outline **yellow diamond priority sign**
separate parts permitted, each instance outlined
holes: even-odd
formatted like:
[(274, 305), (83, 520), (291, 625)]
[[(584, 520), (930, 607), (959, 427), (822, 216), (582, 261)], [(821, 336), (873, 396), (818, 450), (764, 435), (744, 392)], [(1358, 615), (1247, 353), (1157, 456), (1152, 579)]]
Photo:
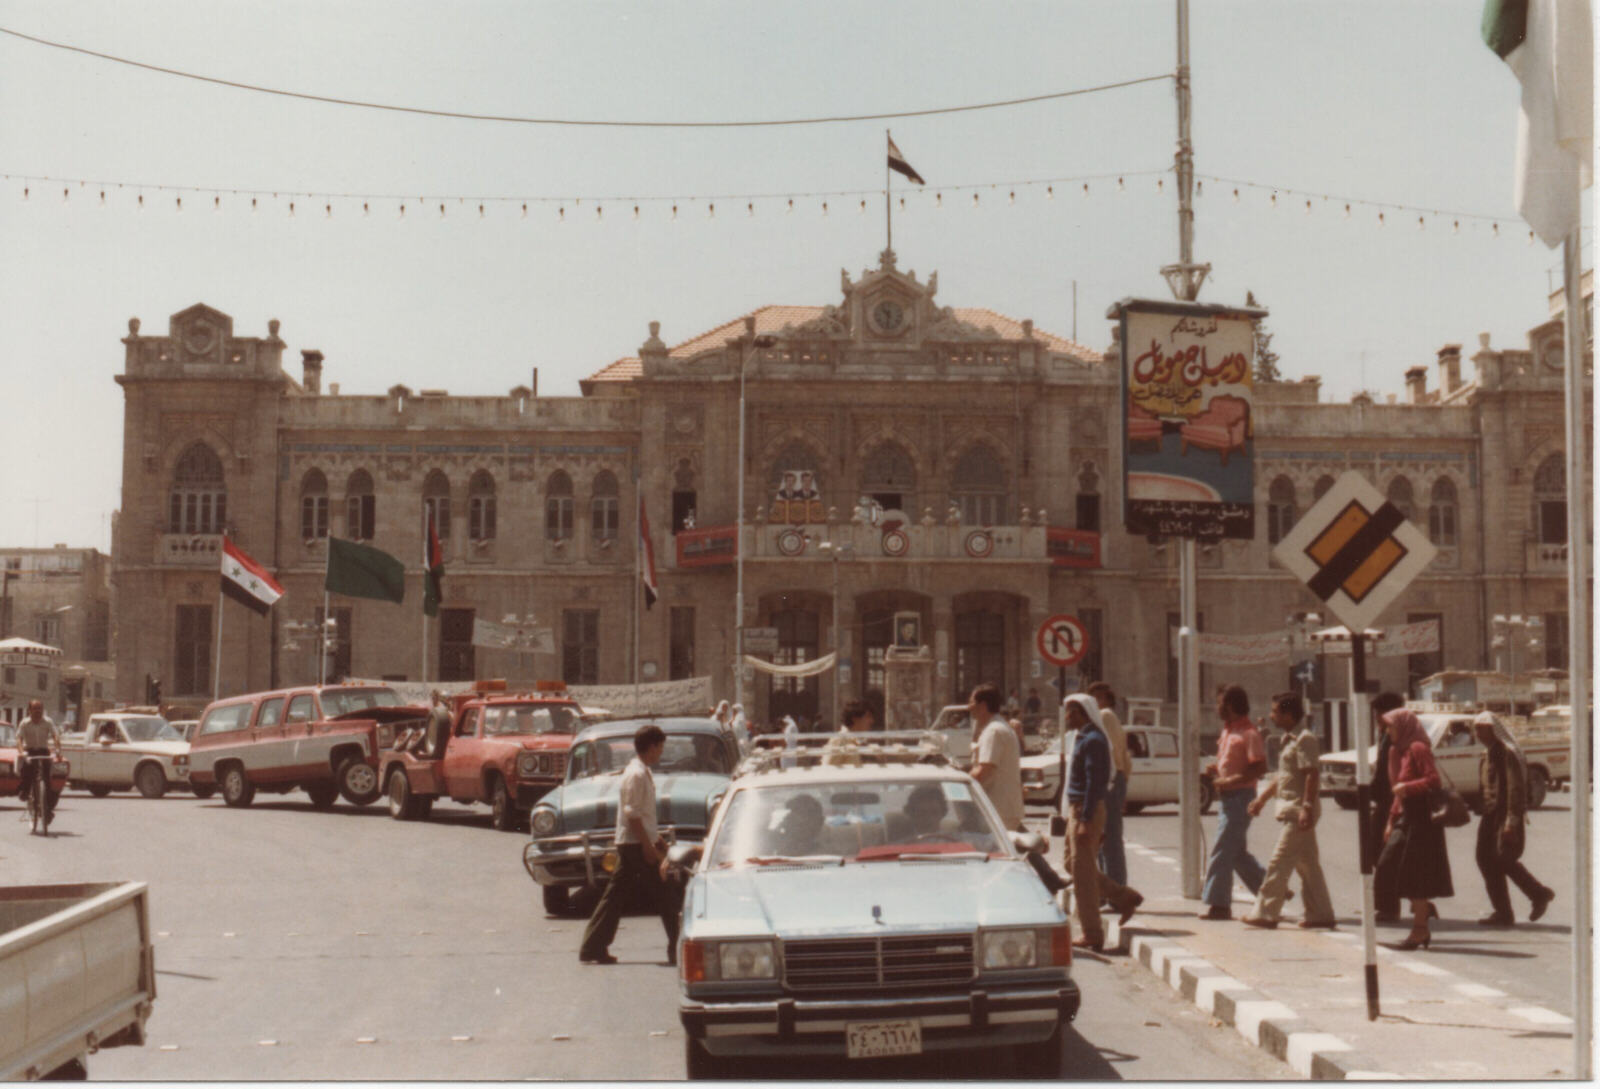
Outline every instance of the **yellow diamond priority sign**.
[(1357, 472), (1346, 472), (1274, 548), (1274, 557), (1301, 580), (1352, 631), (1366, 630), (1432, 560), (1437, 552), (1422, 532)]

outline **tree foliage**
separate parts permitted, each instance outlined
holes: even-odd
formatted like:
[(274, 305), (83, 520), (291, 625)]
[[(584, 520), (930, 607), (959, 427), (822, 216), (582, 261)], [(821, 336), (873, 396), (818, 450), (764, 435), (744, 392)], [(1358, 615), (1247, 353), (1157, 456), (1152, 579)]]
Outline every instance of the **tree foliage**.
[[(1257, 382), (1274, 382), (1282, 380), (1281, 373), (1278, 366), (1279, 354), (1272, 350), (1273, 333), (1267, 329), (1265, 319), (1256, 323), (1254, 330), (1254, 359), (1253, 380)], [(1259, 303), (1252, 292), (1247, 291), (1247, 305), (1251, 307), (1260, 307)]]

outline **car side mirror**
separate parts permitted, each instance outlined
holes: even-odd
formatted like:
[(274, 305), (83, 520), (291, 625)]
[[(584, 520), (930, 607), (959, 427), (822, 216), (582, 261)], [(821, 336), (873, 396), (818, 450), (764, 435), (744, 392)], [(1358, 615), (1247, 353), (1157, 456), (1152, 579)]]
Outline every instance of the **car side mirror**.
[(1043, 837), (1034, 832), (1028, 831), (1012, 831), (1010, 835), (1013, 845), (1024, 854), (1044, 854), (1047, 848), (1047, 844)]
[(703, 845), (696, 843), (675, 843), (668, 848), (667, 855), (667, 860), (671, 866), (681, 868), (688, 868), (698, 862), (703, 852)]

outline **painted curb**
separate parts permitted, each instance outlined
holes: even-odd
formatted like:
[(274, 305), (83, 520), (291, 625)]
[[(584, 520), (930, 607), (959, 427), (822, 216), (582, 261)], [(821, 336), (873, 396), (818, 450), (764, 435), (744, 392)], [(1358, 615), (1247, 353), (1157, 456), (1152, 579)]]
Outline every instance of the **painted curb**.
[(1121, 925), (1114, 919), (1107, 921), (1107, 950), (1126, 954), (1206, 1014), (1234, 1028), (1248, 1042), (1284, 1062), (1303, 1077), (1316, 1080), (1397, 1080), (1402, 1075), (1386, 1072), (1339, 1037), (1318, 1030), (1284, 1004), (1271, 999), (1219, 969), (1155, 928)]

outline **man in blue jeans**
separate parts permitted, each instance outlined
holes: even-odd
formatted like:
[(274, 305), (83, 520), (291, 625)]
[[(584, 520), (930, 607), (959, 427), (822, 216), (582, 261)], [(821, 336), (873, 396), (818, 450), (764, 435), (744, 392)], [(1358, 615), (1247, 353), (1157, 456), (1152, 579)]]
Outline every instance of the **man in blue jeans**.
[(1110, 685), (1102, 680), (1090, 684), (1087, 690), (1101, 709), (1101, 725), (1111, 748), (1112, 776), (1107, 788), (1105, 802), (1106, 811), (1105, 828), (1099, 855), (1100, 872), (1117, 884), (1127, 884), (1127, 869), (1123, 835), (1123, 816), (1131, 770), (1131, 760), (1125, 731), (1114, 711), (1116, 696)]
[(1257, 781), (1267, 770), (1264, 742), (1249, 718), (1249, 699), (1243, 688), (1235, 685), (1226, 687), (1218, 696), (1217, 711), (1224, 724), (1219, 740), (1217, 759), (1206, 767), (1204, 774), (1213, 779), (1213, 786), (1219, 800), (1219, 819), (1212, 845), (1202, 895), (1208, 908), (1198, 916), (1204, 920), (1231, 920), (1232, 881), (1235, 871), (1252, 895), (1258, 893), (1265, 876), (1264, 866), (1248, 852), (1247, 835), (1251, 817), (1248, 807), (1255, 796)]

